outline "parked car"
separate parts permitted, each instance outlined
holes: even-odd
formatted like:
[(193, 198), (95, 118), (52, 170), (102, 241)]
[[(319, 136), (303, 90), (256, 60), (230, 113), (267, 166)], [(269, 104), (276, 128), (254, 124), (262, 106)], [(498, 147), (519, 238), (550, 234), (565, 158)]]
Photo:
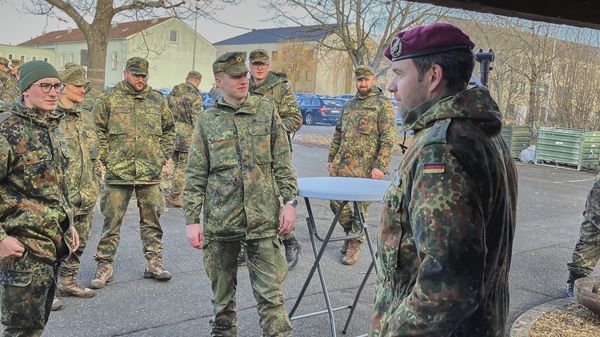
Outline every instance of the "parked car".
[(202, 97), (202, 102), (203, 110), (206, 110), (214, 105), (214, 101), (212, 97), (208, 94), (210, 93), (201, 93)]
[(353, 98), (356, 95), (352, 94), (343, 94), (341, 95), (335, 96), (335, 98), (339, 99), (345, 103), (349, 100)]
[(398, 104), (396, 100), (397, 99), (391, 98), (390, 100), (394, 108), (396, 117), (396, 124), (398, 125), (402, 125), (403, 123), (403, 118), (398, 108)]
[(170, 94), (170, 89), (165, 87), (161, 87), (157, 89), (156, 90), (160, 92), (165, 96), (169, 96)]
[(300, 98), (298, 101), (304, 124), (311, 125), (320, 122), (335, 124), (339, 118), (343, 105), (343, 101), (333, 98), (329, 98), (319, 96)]

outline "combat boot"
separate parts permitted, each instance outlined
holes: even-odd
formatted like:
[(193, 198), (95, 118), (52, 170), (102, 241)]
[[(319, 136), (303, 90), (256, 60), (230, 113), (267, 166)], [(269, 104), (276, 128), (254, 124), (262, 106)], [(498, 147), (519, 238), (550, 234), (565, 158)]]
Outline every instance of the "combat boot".
[(58, 283), (58, 289), (63, 296), (72, 296), (86, 298), (90, 298), (95, 296), (95, 291), (89, 288), (85, 287), (77, 281), (75, 275), (70, 275), (66, 276), (60, 276)]
[(361, 243), (359, 240), (355, 239), (351, 239), (348, 244), (345, 256), (343, 257), (342, 262), (345, 265), (351, 265), (355, 264), (358, 260), (361, 248)]
[(58, 290), (56, 290), (55, 293), (52, 303), (51, 307), (51, 311), (56, 311), (61, 309), (63, 305), (63, 303), (60, 297), (60, 294)]
[(163, 281), (169, 281), (172, 277), (171, 273), (165, 269), (161, 257), (157, 256), (153, 256), (148, 260), (144, 274), (144, 278), (152, 278)]
[(113, 269), (111, 263), (104, 262), (100, 262), (97, 267), (96, 274), (94, 278), (91, 282), (90, 287), (93, 289), (99, 289), (104, 288), (107, 283), (113, 280)]
[(571, 272), (570, 271), (569, 276), (569, 277), (567, 281), (565, 289), (565, 293), (566, 297), (571, 298), (575, 297), (574, 296), (574, 283), (577, 279), (585, 277), (585, 275), (576, 274)]
[(298, 262), (298, 258), (301, 248), (300, 244), (298, 242), (295, 237), (288, 238), (290, 239), (282, 240), (285, 248), (285, 254), (288, 267), (288, 270), (293, 270)]
[(169, 207), (180, 208), (182, 208), (183, 205), (181, 195), (177, 194), (170, 194), (166, 201)]

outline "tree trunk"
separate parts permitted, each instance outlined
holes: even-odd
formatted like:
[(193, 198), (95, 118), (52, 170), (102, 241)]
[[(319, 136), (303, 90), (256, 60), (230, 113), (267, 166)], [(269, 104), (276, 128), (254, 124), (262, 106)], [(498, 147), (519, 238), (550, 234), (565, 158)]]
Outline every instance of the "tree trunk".
[(87, 40), (89, 60), (88, 71), (87, 77), (91, 82), (92, 87), (99, 90), (103, 90), (105, 81), (105, 69), (107, 54), (108, 39), (103, 39), (97, 34), (93, 34)]

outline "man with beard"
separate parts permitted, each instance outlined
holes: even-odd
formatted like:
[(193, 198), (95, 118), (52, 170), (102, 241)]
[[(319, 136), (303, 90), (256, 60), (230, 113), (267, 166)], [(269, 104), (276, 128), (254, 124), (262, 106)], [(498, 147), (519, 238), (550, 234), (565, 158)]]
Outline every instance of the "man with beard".
[[(375, 74), (371, 67), (363, 65), (357, 67), (355, 71), (357, 94), (345, 104), (341, 115), (337, 123), (329, 150), (328, 161), (326, 167), (331, 176), (354, 177), (376, 179), (382, 179), (388, 168), (396, 137), (395, 111), (390, 101), (386, 98), (381, 89), (375, 86)], [(359, 214), (355, 214), (351, 206), (346, 203), (339, 218), (339, 222), (347, 236), (358, 233), (361, 229), (362, 224)], [(346, 265), (354, 265), (358, 260), (364, 236), (346, 240), (340, 252), (343, 254), (342, 263)], [(358, 206), (364, 218), (367, 219), (367, 209), (371, 202), (359, 202)], [(330, 209), (336, 214), (341, 205), (341, 201), (334, 200), (330, 202)]]

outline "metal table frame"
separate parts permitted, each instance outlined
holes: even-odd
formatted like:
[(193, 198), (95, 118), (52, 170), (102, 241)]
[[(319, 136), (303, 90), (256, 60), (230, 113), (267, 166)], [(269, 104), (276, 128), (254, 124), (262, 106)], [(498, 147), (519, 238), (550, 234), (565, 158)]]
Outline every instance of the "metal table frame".
[[(381, 188), (389, 186), (389, 182), (368, 179), (356, 178), (326, 177), (320, 178), (300, 178), (299, 183), (300, 187), (299, 191), (299, 195), (304, 197), (308, 214), (307, 222), (311, 244), (315, 258), (314, 264), (311, 269), (294, 305), (289, 313), (290, 320), (296, 320), (324, 314), (328, 314), (329, 318), (331, 333), (333, 337), (337, 336), (335, 323), (334, 312), (339, 310), (350, 309), (349, 313), (342, 331), (342, 335), (346, 333), (360, 296), (373, 269), (377, 272), (378, 268), (376, 257), (366, 221), (358, 206), (358, 202), (365, 201), (379, 201), (383, 199), (383, 194), (386, 190)], [(364, 233), (367, 242), (371, 258), (371, 262), (362, 280), (354, 298), (352, 304), (334, 308), (332, 306), (327, 288), (324, 274), (320, 264), (323, 255), (329, 243), (334, 242), (361, 237)], [(380, 191), (371, 196), (358, 198), (350, 196), (332, 199), (323, 196), (306, 193), (302, 189), (302, 179), (333, 179), (345, 187), (360, 180), (361, 184), (368, 184), (377, 185)], [(337, 211), (327, 231), (325, 237), (320, 236), (316, 227), (315, 220), (309, 200), (311, 197), (316, 199), (329, 200), (344, 200)], [(325, 302), (327, 309), (301, 315), (294, 315), (314, 275), (317, 270)], [(350, 202), (362, 225), (359, 233), (353, 235), (340, 237), (331, 237), (336, 226), (344, 206)], [(316, 239), (322, 242), (321, 248), (317, 249)]]

